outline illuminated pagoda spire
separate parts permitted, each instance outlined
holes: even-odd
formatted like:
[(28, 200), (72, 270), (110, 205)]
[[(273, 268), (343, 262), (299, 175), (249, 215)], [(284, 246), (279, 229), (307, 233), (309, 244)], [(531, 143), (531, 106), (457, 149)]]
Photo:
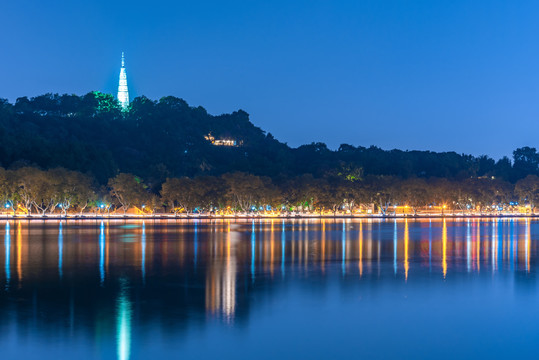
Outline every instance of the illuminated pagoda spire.
[(129, 96), (127, 82), (127, 78), (125, 66), (125, 61), (124, 54), (122, 51), (121, 69), (119, 78), (119, 82), (117, 98), (122, 108), (122, 109), (126, 110), (129, 104)]

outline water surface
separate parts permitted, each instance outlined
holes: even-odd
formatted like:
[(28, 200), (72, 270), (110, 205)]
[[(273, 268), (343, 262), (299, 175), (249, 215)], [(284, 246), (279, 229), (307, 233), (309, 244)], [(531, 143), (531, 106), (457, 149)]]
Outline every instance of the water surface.
[(139, 221), (13, 221), (1, 223), (3, 245), (0, 249), (0, 345), (3, 359), (80, 359), (217, 358), (221, 359), (352, 358), (376, 359), (399, 358), (478, 358), (537, 357), (539, 334), (539, 297), (537, 276), (539, 221), (524, 219), (323, 220)]

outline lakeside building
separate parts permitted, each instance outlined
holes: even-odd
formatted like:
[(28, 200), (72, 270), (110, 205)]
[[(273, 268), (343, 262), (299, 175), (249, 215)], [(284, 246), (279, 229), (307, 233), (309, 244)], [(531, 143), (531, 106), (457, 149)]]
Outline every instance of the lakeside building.
[(210, 141), (213, 145), (218, 146), (238, 146), (237, 141), (233, 139), (216, 139), (211, 134), (206, 135), (205, 138), (206, 140)]
[(129, 105), (129, 97), (126, 72), (124, 52), (122, 52), (121, 65), (120, 73), (119, 78), (119, 82), (117, 98), (123, 110), (126, 110)]

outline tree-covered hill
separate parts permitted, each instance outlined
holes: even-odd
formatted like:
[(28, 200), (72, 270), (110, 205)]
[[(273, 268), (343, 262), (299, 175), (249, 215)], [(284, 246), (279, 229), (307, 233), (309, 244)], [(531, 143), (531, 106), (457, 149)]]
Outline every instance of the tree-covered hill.
[[(515, 149), (513, 163), (507, 158), (496, 161), (486, 156), (477, 157), (449, 152), (385, 150), (375, 147), (357, 147), (345, 144), (335, 151), (329, 149), (322, 142), (291, 148), (254, 125), (246, 112), (239, 110), (231, 114), (211, 115), (202, 107), (190, 107), (184, 100), (169, 96), (156, 101), (143, 97), (134, 98), (128, 111), (122, 111), (113, 96), (93, 91), (83, 96), (48, 94), (32, 98), (18, 98), (14, 104), (0, 98), (0, 166), (7, 168), (18, 168), (29, 165), (45, 169), (60, 167), (91, 174), (102, 184), (120, 172), (136, 174), (156, 189), (169, 177), (216, 175), (238, 171), (269, 177), (276, 180), (311, 174), (315, 177), (337, 176), (352, 179), (359, 179), (368, 175), (390, 175), (403, 178), (420, 177), (443, 177), (453, 179), (463, 179), (473, 177), (492, 176), (513, 182), (530, 174), (539, 174), (539, 156), (534, 148)], [(242, 145), (235, 147), (214, 146), (204, 137), (210, 133), (217, 139), (234, 139)]]
[[(202, 174), (220, 174), (234, 169), (254, 172), (258, 174), (273, 174), (282, 172), (290, 149), (253, 125), (244, 111), (216, 116), (209, 115), (202, 107), (190, 107), (181, 99), (168, 96), (155, 102), (145, 97), (135, 98), (128, 112), (122, 112), (113, 96), (95, 92), (83, 96), (47, 94), (30, 99), (20, 97), (13, 105), (4, 100), (0, 104), (0, 165), (6, 167), (26, 165), (36, 165), (43, 168), (60, 167), (92, 173), (101, 183), (119, 172), (131, 172), (156, 182), (164, 181), (167, 176), (194, 176)], [(228, 137), (243, 141), (242, 147), (229, 148), (213, 146), (204, 136), (210, 133), (217, 138)]]

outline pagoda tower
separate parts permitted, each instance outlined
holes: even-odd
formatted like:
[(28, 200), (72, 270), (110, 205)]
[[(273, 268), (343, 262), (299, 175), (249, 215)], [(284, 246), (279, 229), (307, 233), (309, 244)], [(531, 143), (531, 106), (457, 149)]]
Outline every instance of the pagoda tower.
[(129, 104), (129, 96), (127, 82), (127, 77), (126, 73), (124, 53), (122, 51), (121, 67), (119, 79), (119, 82), (117, 98), (122, 108), (122, 109), (126, 110)]

